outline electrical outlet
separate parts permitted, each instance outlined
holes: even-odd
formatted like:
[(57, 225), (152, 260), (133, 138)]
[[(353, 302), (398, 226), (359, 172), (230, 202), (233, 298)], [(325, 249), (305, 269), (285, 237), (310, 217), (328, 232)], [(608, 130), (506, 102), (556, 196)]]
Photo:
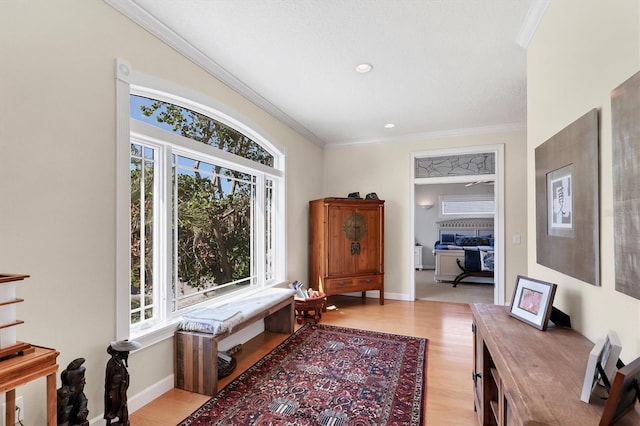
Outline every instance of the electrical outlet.
[[(24, 422), (24, 407), (23, 398), (21, 395), (20, 397), (16, 397), (15, 402), (16, 409), (15, 420), (15, 424), (19, 424), (19, 422)], [(6, 409), (6, 403), (2, 403), (0, 411), (0, 426), (8, 426), (5, 423), (6, 415), (5, 417)]]

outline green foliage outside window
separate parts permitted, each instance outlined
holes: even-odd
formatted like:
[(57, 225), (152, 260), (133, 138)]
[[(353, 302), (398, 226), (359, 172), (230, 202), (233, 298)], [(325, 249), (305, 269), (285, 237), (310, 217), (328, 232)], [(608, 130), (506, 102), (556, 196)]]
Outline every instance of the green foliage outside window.
[[(173, 214), (174, 264), (178, 268), (172, 272), (177, 278), (178, 289), (174, 289), (175, 297), (186, 296), (194, 292), (209, 290), (228, 283), (247, 284), (251, 282), (252, 229), (255, 212), (255, 177), (229, 168), (194, 160), (185, 156), (173, 155)], [(153, 286), (152, 278), (153, 218), (153, 172), (143, 160), (144, 166), (132, 155), (131, 178), (131, 267), (132, 323), (138, 322), (152, 304)], [(268, 166), (273, 166), (274, 157), (258, 144), (241, 133), (206, 116), (176, 105), (131, 95), (141, 104), (140, 109), (147, 122), (185, 137)], [(182, 302), (179, 308), (203, 299)], [(141, 284), (141, 274), (146, 278)]]

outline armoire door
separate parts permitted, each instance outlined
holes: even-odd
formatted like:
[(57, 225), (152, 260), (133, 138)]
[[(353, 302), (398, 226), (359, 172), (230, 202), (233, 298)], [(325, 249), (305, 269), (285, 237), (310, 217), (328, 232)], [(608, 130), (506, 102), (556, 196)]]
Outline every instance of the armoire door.
[(359, 206), (329, 205), (328, 210), (327, 224), (328, 238), (327, 256), (328, 266), (328, 276), (339, 276), (382, 272), (380, 233), (381, 219), (378, 206)]

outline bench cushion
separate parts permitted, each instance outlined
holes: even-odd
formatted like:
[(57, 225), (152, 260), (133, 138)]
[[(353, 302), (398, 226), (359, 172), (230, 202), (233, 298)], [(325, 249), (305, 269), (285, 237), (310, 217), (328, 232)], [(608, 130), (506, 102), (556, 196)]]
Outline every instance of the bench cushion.
[(269, 287), (258, 291), (250, 295), (230, 301), (226, 303), (217, 305), (213, 305), (198, 309), (183, 315), (178, 327), (179, 330), (209, 333), (216, 335), (233, 331), (233, 327), (241, 323), (245, 320), (291, 297), (296, 291), (287, 288)]

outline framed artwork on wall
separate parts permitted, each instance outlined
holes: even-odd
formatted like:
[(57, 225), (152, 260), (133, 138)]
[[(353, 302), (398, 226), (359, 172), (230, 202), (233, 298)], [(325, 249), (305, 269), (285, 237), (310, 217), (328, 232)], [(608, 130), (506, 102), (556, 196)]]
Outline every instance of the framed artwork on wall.
[(638, 242), (637, 227), (640, 220), (640, 199), (637, 195), (637, 187), (640, 180), (640, 71), (612, 91), (611, 97), (612, 117), (612, 152), (613, 174), (614, 239), (615, 267), (615, 286), (616, 290), (640, 300), (640, 270), (637, 266), (637, 260), (640, 256), (640, 246)]
[(513, 295), (510, 308), (510, 315), (540, 330), (546, 330), (552, 309), (552, 303), (554, 298), (557, 285), (519, 275), (516, 280), (516, 286)]
[(573, 237), (573, 202), (572, 193), (573, 193), (572, 180), (573, 170), (572, 163), (557, 170), (547, 173), (547, 231), (549, 235)]
[(600, 285), (599, 208), (599, 128), (598, 109), (593, 109), (553, 136), (535, 149), (536, 191), (536, 225), (537, 263), (593, 285)]

